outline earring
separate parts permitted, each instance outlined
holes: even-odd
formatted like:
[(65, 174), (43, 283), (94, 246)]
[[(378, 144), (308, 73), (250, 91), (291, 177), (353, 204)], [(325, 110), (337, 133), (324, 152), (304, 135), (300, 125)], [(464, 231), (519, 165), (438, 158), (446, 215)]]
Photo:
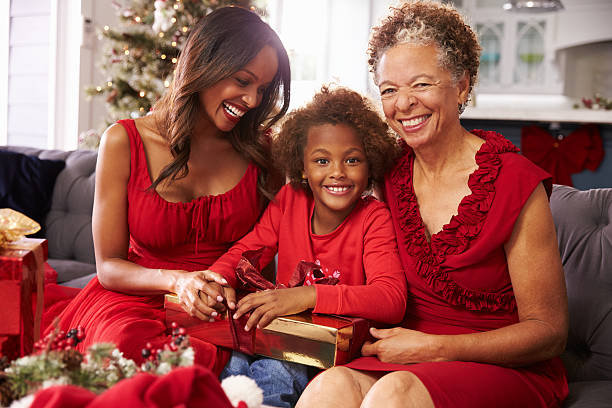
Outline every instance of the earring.
[(471, 96), (467, 96), (469, 97), (463, 102), (459, 104), (458, 105), (458, 112), (460, 116), (465, 110), (470, 100), (471, 100)]
[(301, 183), (303, 184), (307, 184), (308, 182), (308, 180), (306, 175), (303, 171), (301, 177)]

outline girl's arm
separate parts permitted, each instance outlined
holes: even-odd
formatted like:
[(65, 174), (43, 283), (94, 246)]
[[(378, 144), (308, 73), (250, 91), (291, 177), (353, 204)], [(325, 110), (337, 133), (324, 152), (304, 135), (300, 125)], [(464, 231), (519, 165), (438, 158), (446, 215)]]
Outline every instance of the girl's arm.
[(139, 295), (146, 295), (173, 292), (177, 293), (184, 308), (191, 314), (206, 320), (214, 311), (199, 298), (198, 291), (202, 291), (215, 298), (222, 295), (215, 286), (210, 285), (207, 281), (216, 279), (220, 283), (222, 278), (206, 271), (192, 272), (146, 268), (127, 260), (129, 240), (127, 186), (130, 175), (130, 145), (127, 133), (123, 126), (115, 124), (106, 131), (102, 139), (97, 161), (95, 194), (92, 223), (97, 272), (100, 283), (107, 289), (124, 293)]
[(399, 323), (403, 318), (406, 308), (407, 286), (404, 272), (400, 260), (397, 248), (396, 237), (389, 210), (382, 205), (376, 207), (366, 219), (364, 231), (363, 267), (366, 277), (366, 285), (315, 285), (317, 298), (314, 312), (361, 317), (379, 322), (392, 324)]
[(371, 344), (364, 345), (363, 355), (377, 355), (381, 361), (403, 363), (456, 360), (498, 364), (509, 366), (521, 366), (548, 359), (559, 355), (564, 350), (568, 328), (567, 298), (555, 230), (544, 187), (540, 183), (524, 206), (516, 222), (511, 237), (505, 246), (509, 270), (518, 309), (519, 322), (502, 328), (480, 333), (460, 335), (431, 335), (400, 328), (385, 330), (373, 330), (373, 335), (381, 340)]

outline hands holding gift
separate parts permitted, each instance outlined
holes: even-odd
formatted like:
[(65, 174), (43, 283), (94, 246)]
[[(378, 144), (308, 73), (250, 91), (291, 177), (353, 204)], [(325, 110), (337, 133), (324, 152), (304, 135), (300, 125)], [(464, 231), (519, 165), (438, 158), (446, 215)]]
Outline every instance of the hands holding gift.
[(279, 316), (295, 314), (315, 307), (316, 301), (316, 290), (314, 286), (300, 286), (298, 287), (279, 289), (270, 289), (249, 294), (243, 298), (238, 302), (237, 309), (233, 317), (237, 319), (250, 311), (252, 311), (244, 329), (248, 332), (252, 327), (262, 328), (266, 327), (272, 320)]
[(227, 282), (221, 275), (209, 270), (204, 271), (184, 272), (175, 280), (173, 292), (177, 294), (180, 304), (187, 313), (202, 320), (214, 321), (214, 318), (225, 312), (227, 303), (230, 309), (235, 309), (235, 292), (233, 288), (229, 287)]

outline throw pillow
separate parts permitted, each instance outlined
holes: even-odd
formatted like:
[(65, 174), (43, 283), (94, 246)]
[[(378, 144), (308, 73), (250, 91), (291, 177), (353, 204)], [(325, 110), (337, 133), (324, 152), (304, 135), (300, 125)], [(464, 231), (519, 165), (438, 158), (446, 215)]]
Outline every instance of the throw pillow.
[(1, 150), (0, 155), (0, 208), (11, 208), (24, 214), (36, 221), (43, 227), (45, 218), (50, 209), (53, 190), (57, 176), (63, 169), (65, 165), (64, 161), (58, 160), (45, 160), (15, 152)]

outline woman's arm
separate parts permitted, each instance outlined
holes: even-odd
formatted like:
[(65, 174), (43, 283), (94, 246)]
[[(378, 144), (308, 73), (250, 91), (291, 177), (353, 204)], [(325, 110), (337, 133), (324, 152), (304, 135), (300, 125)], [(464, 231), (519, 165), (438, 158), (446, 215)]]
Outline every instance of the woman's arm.
[(124, 127), (116, 123), (106, 131), (102, 139), (99, 151), (96, 170), (96, 181), (92, 225), (98, 278), (101, 284), (107, 289), (129, 294), (142, 295), (158, 294), (168, 292), (176, 292), (187, 311), (201, 318), (207, 319), (214, 310), (208, 307), (198, 296), (198, 289), (216, 297), (223, 294), (207, 283), (207, 279), (215, 279), (214, 274), (202, 271), (188, 273), (184, 271), (151, 269), (140, 266), (127, 260), (129, 241), (127, 187), (130, 174), (130, 145), (128, 136)]
[(461, 335), (430, 335), (406, 329), (374, 330), (373, 334), (382, 340), (364, 346), (364, 355), (378, 355), (382, 361), (403, 363), (454, 360), (499, 364), (509, 366), (521, 366), (548, 359), (558, 355), (564, 350), (568, 328), (567, 300), (564, 280), (553, 221), (544, 187), (540, 184), (530, 196), (516, 221), (511, 237), (505, 246), (510, 274), (518, 310), (519, 323), (486, 332)]

